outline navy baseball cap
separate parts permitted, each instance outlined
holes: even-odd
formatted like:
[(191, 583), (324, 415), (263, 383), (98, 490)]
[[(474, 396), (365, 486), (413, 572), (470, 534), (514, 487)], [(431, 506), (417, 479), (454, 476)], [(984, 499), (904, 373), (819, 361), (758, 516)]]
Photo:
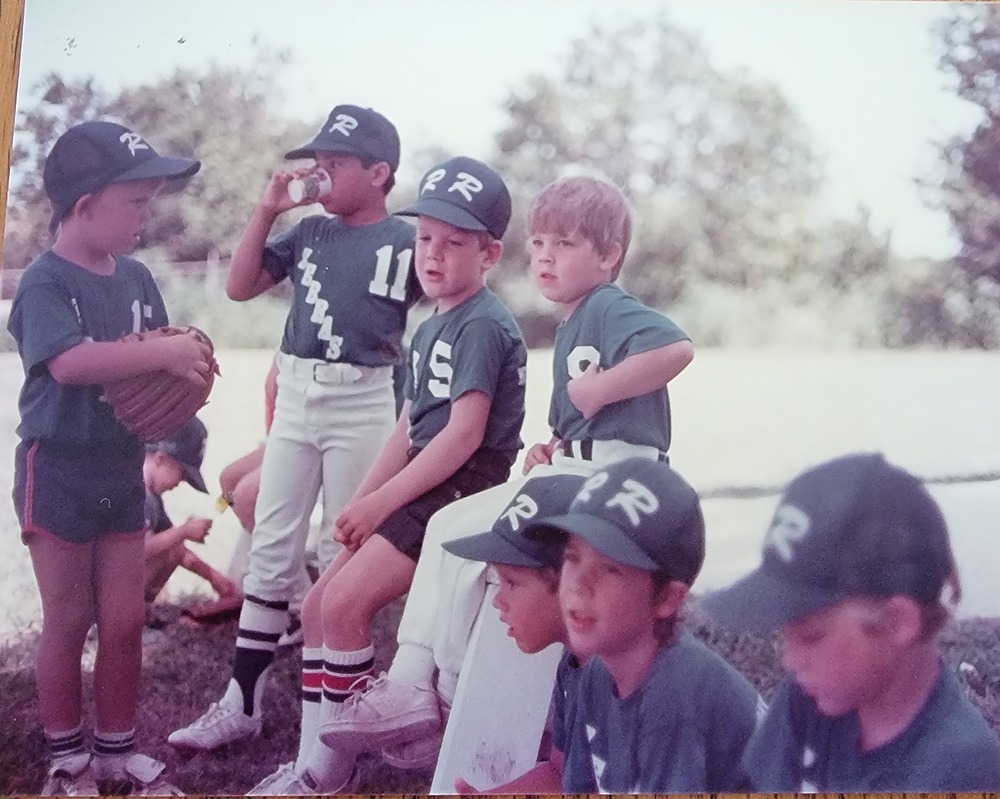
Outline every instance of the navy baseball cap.
[(939, 507), (917, 477), (889, 463), (878, 453), (858, 453), (836, 458), (804, 471), (789, 484), (773, 517), (763, 545), (762, 560), (755, 570), (731, 586), (704, 597), (703, 608), (710, 617), (735, 630), (768, 631), (818, 611), (854, 595), (881, 598), (905, 594), (924, 604), (936, 602), (955, 567), (946, 524)]
[(556, 567), (560, 565), (562, 548), (561, 543), (528, 538), (523, 533), (526, 522), (565, 513), (585, 479), (580, 475), (550, 475), (530, 479), (523, 484), (515, 497), (499, 515), (490, 531), (443, 543), (444, 549), (461, 558), (498, 564), (533, 568)]
[(590, 477), (584, 482), (566, 514), (530, 523), (525, 530), (526, 537), (563, 540), (567, 534), (578, 536), (603, 555), (619, 563), (650, 571), (664, 573), (672, 579), (691, 584), (701, 569), (705, 552), (705, 533), (703, 515), (697, 493), (677, 472), (664, 463), (645, 458), (630, 458), (615, 463)]
[(425, 215), (448, 223), (463, 230), (487, 231), (496, 239), (501, 239), (506, 231), (512, 212), (511, 196), (504, 182), (497, 172), (482, 162), (468, 157), (455, 157), (433, 167), (422, 177), (418, 200), (396, 214), (408, 216)]
[(46, 159), (43, 171), (43, 183), (45, 191), (54, 208), (49, 230), (54, 231), (80, 198), (108, 185), (146, 179), (176, 179), (189, 177), (200, 169), (200, 160), (160, 156), (143, 138), (125, 126), (109, 121), (87, 121), (70, 128), (57, 139)]
[(377, 161), (385, 161), (394, 173), (399, 166), (401, 145), (398, 133), (394, 125), (385, 117), (372, 109), (353, 105), (338, 105), (333, 109), (324, 125), (310, 143), (285, 154), (286, 159), (314, 158), (317, 151), (348, 154)]
[(145, 445), (147, 452), (162, 452), (170, 456), (179, 464), (186, 481), (199, 492), (208, 493), (205, 482), (200, 470), (203, 462), (207, 440), (207, 428), (197, 417), (194, 417), (175, 434), (169, 438)]

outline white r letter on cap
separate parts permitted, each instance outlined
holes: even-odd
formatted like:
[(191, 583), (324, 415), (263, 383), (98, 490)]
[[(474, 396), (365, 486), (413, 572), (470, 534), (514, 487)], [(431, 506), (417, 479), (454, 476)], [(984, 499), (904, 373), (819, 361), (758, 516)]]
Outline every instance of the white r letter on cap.
[(626, 479), (622, 484), (621, 490), (606, 503), (606, 507), (619, 507), (625, 514), (633, 526), (638, 526), (641, 521), (641, 515), (650, 515), (659, 508), (659, 501), (650, 489), (643, 484), (633, 479)]
[(527, 520), (534, 517), (538, 511), (538, 506), (534, 499), (526, 494), (521, 494), (516, 499), (514, 504), (506, 510), (502, 514), (508, 521), (512, 530), (517, 531), (520, 525), (519, 519)]
[(436, 184), (446, 175), (446, 170), (439, 168), (430, 173), (426, 178), (421, 189), (421, 194), (428, 191), (432, 191), (436, 188)]
[(607, 472), (602, 471), (592, 476), (585, 481), (574, 499), (574, 503), (577, 501), (588, 501), (591, 497), (592, 493), (605, 484), (609, 478)]
[(448, 192), (457, 191), (462, 194), (466, 201), (471, 202), (473, 193), (477, 193), (481, 191), (483, 187), (482, 182), (474, 176), (464, 172), (458, 172), (456, 179), (448, 189)]
[(126, 132), (120, 135), (119, 140), (127, 145), (132, 156), (135, 156), (137, 150), (142, 149), (148, 150), (150, 148), (139, 135), (133, 132)]
[(784, 505), (778, 508), (766, 537), (765, 548), (773, 549), (780, 559), (786, 562), (791, 561), (793, 554), (793, 545), (803, 538), (808, 532), (810, 527), (810, 519), (802, 510), (790, 505)]
[(358, 127), (358, 121), (352, 116), (345, 114), (338, 114), (334, 122), (330, 127), (328, 132), (332, 133), (335, 131), (340, 133), (346, 137), (350, 137), (350, 132)]

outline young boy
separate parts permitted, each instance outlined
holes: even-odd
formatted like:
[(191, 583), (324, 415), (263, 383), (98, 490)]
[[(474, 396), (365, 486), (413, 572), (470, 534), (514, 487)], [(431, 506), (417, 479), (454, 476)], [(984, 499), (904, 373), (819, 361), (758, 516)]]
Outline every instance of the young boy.
[[(516, 496), (487, 532), (446, 542), (446, 550), (457, 557), (484, 562), (493, 566), (499, 578), (499, 586), (492, 602), (518, 647), (527, 654), (537, 653), (554, 643), (566, 644), (567, 638), (557, 598), (562, 543), (529, 538), (524, 534), (528, 524), (566, 513), (584, 480), (583, 476), (566, 474), (531, 478), (524, 483)], [(552, 749), (547, 760), (514, 781), (491, 789), (495, 793), (562, 793), (560, 778), (566, 730), (574, 701), (580, 663), (568, 649), (558, 665), (553, 701), (562, 711), (552, 716)], [(478, 793), (471, 785), (460, 779), (454, 787), (459, 794)]]
[[(143, 444), (117, 422), (109, 404), (101, 400), (103, 383), (161, 369), (202, 384), (206, 381), (208, 348), (183, 335), (136, 342), (119, 342), (122, 336), (162, 326), (168, 322), (163, 300), (146, 266), (126, 256), (138, 243), (153, 197), (166, 180), (188, 177), (201, 167), (196, 160), (162, 157), (134, 131), (110, 121), (88, 121), (70, 128), (56, 141), (44, 164), (43, 185), (53, 207), (51, 226), (56, 242), (25, 270), (14, 298), (8, 325), (24, 365), (25, 379), (19, 399), (21, 441), (15, 451), (14, 501), (24, 541), (29, 548), (42, 602), (43, 620), (36, 670), (40, 714), (51, 758), (44, 794), (96, 792), (95, 777), (103, 790), (117, 793), (174, 792), (159, 776), (164, 765), (134, 752), (134, 725), (142, 656), (144, 523)], [(96, 619), (99, 648), (94, 668), (95, 727), (92, 759), (84, 744), (81, 659), (86, 635)]]
[(934, 638), (950, 614), (942, 600), (946, 586), (957, 600), (959, 585), (946, 524), (936, 503), (916, 477), (886, 462), (879, 453), (842, 456), (801, 473), (788, 487), (774, 515), (757, 569), (730, 587), (704, 599), (706, 612), (733, 629), (760, 631), (780, 628), (784, 642), (783, 664), (788, 674), (773, 695), (767, 716), (749, 744), (743, 762), (754, 791), (783, 792), (994, 792), (1000, 789), (1000, 741), (965, 696), (953, 672), (941, 662)]
[(298, 763), (287, 764), (255, 789), (255, 793), (286, 793), (309, 789), (331, 792), (342, 790), (349, 781), (357, 749), (349, 745), (335, 751), (316, 738), (318, 729), (374, 665), (370, 623), (377, 612), (409, 590), (428, 518), (445, 505), (506, 481), (521, 444), (519, 435), (524, 416), (526, 349), (513, 315), (484, 284), (485, 273), (501, 258), (501, 240), (511, 216), (511, 197), (500, 176), (484, 163), (460, 156), (434, 166), (423, 178), (417, 201), (400, 213), (416, 216), (416, 266), (423, 292), (435, 302), (435, 313), (418, 327), (410, 343), (411, 367), (406, 386), (406, 401), (396, 428), (353, 498), (336, 521), (334, 535), (345, 547), (313, 587), (303, 605), (303, 719)]
[(147, 529), (145, 544), (145, 597), (147, 605), (147, 624), (158, 625), (148, 609), (176, 569), (182, 567), (205, 579), (222, 599), (239, 593), (239, 588), (234, 582), (200, 558), (185, 545), (187, 541), (203, 542), (211, 526), (211, 519), (192, 517), (175, 526), (165, 511), (162, 495), (185, 481), (199, 492), (208, 493), (200, 468), (204, 457), (207, 431), (203, 423), (195, 416), (172, 437), (147, 445), (143, 471), (146, 494), (144, 512)]
[[(555, 180), (534, 199), (528, 214), (530, 266), (542, 294), (559, 305), (565, 317), (556, 334), (549, 422), (554, 434), (550, 441), (533, 447), (526, 456), (525, 471), (535, 475), (555, 473), (591, 474), (613, 461), (630, 456), (666, 461), (670, 438), (670, 415), (666, 385), (689, 364), (694, 354), (689, 337), (665, 316), (648, 308), (613, 284), (626, 256), (631, 234), (631, 213), (622, 192), (607, 182), (590, 176)], [(399, 648), (387, 676), (371, 690), (365, 702), (347, 706), (325, 727), (331, 738), (376, 750), (410, 728), (415, 739), (386, 753), (396, 764), (434, 762), (435, 738), (420, 738), (415, 730), (440, 725), (440, 715), (450, 707), (471, 631), (485, 592), (485, 565), (453, 557), (441, 548), (441, 542), (486, 527), (521, 487), (520, 479), (478, 495), (472, 502), (456, 502), (432, 518), (398, 632)]]
[[(205, 750), (261, 733), (261, 694), (280, 639), (289, 624), (289, 604), (301, 569), (310, 515), (322, 490), (324, 530), (331, 529), (392, 430), (395, 417), (391, 370), (399, 357), (407, 312), (420, 290), (412, 273), (413, 229), (406, 221), (387, 216), (386, 201), (400, 160), (400, 137), (391, 122), (372, 109), (340, 104), (310, 143), (285, 155), (288, 159), (314, 158), (314, 168), (274, 173), (233, 254), (227, 286), (230, 299), (248, 301), (286, 278), (293, 280), (294, 292), (278, 355), (278, 387), (273, 423), (265, 444), (232, 676), (221, 699), (191, 725), (173, 732), (167, 740), (177, 747)], [(325, 195), (296, 203), (288, 196), (288, 183), (320, 168), (330, 175), (332, 188)], [(268, 243), (267, 238), (276, 218), (295, 206), (318, 201), (327, 215), (311, 215)], [(323, 535), (318, 552), (321, 567), (331, 563), (337, 545), (329, 535)]]
[(525, 537), (565, 542), (558, 598), (570, 648), (582, 662), (575, 702), (563, 752), (562, 788), (565, 793), (657, 793), (734, 792), (744, 789), (745, 780), (739, 766), (741, 754), (754, 729), (760, 698), (747, 680), (710, 649), (677, 625), (677, 618), (704, 559), (704, 524), (697, 493), (666, 464), (634, 457), (614, 464), (587, 479), (566, 515), (527, 524)]

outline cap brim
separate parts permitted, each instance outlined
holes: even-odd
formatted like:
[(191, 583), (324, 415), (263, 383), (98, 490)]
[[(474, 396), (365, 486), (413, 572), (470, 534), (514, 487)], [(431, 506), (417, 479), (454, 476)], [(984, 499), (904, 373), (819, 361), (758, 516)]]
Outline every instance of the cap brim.
[(570, 514), (552, 517), (525, 528), (525, 535), (539, 539), (543, 539), (560, 534), (571, 534), (579, 537), (603, 555), (619, 563), (650, 571), (660, 571), (662, 567), (651, 558), (616, 526), (602, 519), (585, 514)]
[(405, 216), (426, 216), (443, 221), (463, 230), (488, 231), (487, 227), (472, 215), (464, 209), (435, 197), (428, 197), (418, 200), (406, 208), (396, 212), (396, 215)]
[(552, 564), (531, 556), (500, 536), (492, 532), (487, 532), (445, 542), (442, 545), (445, 550), (461, 558), (489, 563), (534, 568), (541, 568)]
[(797, 619), (813, 614), (838, 601), (840, 597), (824, 589), (812, 585), (792, 584), (759, 568), (728, 587), (711, 593), (702, 598), (699, 605), (706, 615), (723, 626), (735, 631), (760, 633), (776, 629)]
[(180, 462), (181, 469), (186, 481), (196, 490), (203, 493), (208, 493), (204, 479), (199, 470)]
[(315, 141), (309, 144), (286, 153), (284, 158), (288, 160), (315, 158), (317, 152), (338, 153), (343, 153), (361, 158), (373, 157), (355, 147), (348, 144), (338, 145), (340, 144), (317, 146)]
[(156, 156), (117, 176), (110, 182), (114, 184), (149, 179), (177, 179), (189, 177), (198, 172), (201, 166), (201, 161), (191, 159)]

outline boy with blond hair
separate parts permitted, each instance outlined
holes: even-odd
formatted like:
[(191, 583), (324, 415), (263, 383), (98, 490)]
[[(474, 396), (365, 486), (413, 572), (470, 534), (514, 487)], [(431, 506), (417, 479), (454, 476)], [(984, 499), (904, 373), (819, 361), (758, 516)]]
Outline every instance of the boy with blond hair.
[[(671, 430), (667, 384), (688, 365), (694, 354), (688, 335), (664, 315), (647, 307), (613, 283), (623, 263), (631, 238), (631, 211), (620, 189), (595, 177), (572, 177), (554, 181), (535, 198), (528, 213), (530, 267), (542, 295), (558, 304), (565, 318), (556, 333), (549, 421), (553, 434), (549, 441), (532, 446), (525, 459), (525, 471), (533, 476), (564, 473), (589, 475), (610, 463), (631, 456), (666, 462)], [(329, 742), (383, 750), (383, 757), (400, 767), (424, 767), (436, 760), (442, 725), (449, 711), (472, 628), (486, 589), (485, 564), (451, 557), (441, 543), (487, 527), (522, 486), (523, 478), (479, 494), (474, 501), (454, 503), (432, 518), (398, 631), (399, 649), (388, 672), (359, 700), (348, 703), (324, 725), (323, 734)]]
[(744, 767), (756, 792), (983, 792), (1000, 790), (1000, 741), (962, 692), (958, 680), (940, 658), (934, 638), (950, 615), (942, 601), (946, 587), (956, 599), (960, 590), (946, 523), (935, 501), (916, 477), (888, 463), (879, 453), (843, 455), (804, 472), (789, 485), (773, 517), (758, 568), (732, 586), (706, 598), (705, 611), (729, 628), (750, 631), (780, 629), (784, 641), (783, 664), (788, 673), (772, 698), (769, 711), (745, 752)]

